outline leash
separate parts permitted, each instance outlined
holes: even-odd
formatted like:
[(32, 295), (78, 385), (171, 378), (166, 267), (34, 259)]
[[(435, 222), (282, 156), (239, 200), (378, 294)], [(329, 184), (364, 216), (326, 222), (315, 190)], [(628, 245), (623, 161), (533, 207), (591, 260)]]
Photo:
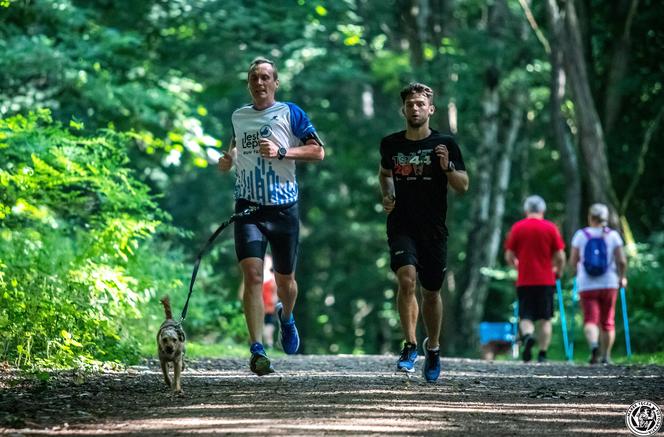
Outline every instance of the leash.
[(190, 298), (193, 292), (193, 288), (202, 258), (203, 254), (210, 248), (215, 240), (223, 230), (236, 220), (236, 219), (249, 216), (258, 211), (259, 206), (251, 206), (238, 213), (234, 213), (229, 219), (222, 223), (208, 239), (205, 245), (198, 254), (194, 266), (190, 283), (188, 296), (180, 317), (178, 324), (182, 323), (186, 317)]

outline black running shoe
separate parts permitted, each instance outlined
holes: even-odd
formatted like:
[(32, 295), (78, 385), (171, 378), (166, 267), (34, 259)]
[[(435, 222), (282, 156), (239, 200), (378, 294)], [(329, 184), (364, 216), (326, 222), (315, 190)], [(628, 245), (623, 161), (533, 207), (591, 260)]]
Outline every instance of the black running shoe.
[(591, 351), (591, 356), (589, 362), (589, 364), (593, 365), (599, 363), (600, 359), (599, 358), (599, 349), (598, 347), (594, 347)]
[(535, 339), (530, 335), (526, 335), (524, 338), (524, 348), (522, 356), (523, 361), (526, 362), (530, 362), (532, 359), (532, 347), (533, 347), (535, 343)]

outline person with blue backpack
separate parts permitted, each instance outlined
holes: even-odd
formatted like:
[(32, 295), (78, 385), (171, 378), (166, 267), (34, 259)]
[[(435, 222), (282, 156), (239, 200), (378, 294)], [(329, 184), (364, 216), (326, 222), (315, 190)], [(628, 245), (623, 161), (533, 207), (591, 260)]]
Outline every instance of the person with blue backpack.
[(590, 364), (610, 363), (610, 356), (615, 337), (615, 306), (619, 287), (625, 287), (627, 262), (623, 248), (623, 241), (618, 232), (608, 227), (609, 209), (605, 204), (597, 203), (589, 207), (588, 220), (589, 226), (578, 230), (572, 238), (571, 247), (570, 264), (572, 272), (575, 276), (584, 316), (584, 333), (591, 351)]

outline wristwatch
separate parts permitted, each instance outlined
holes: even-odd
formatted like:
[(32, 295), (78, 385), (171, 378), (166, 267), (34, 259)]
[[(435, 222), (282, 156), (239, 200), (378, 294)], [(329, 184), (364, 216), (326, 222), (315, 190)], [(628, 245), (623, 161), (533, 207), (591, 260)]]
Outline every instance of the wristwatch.
[(280, 146), (278, 150), (277, 156), (278, 160), (282, 160), (286, 157), (287, 151), (286, 147)]
[(448, 163), (448, 167), (445, 171), (446, 173), (450, 173), (455, 171), (456, 169), (453, 161), (449, 161)]

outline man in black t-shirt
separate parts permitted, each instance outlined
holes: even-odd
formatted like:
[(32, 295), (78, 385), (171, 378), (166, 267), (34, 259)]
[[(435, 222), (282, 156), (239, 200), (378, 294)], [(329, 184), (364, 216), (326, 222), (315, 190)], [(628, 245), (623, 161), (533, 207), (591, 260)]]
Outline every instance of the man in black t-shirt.
[(398, 284), (397, 305), (406, 341), (397, 365), (399, 371), (413, 372), (417, 354), (416, 328), (419, 310), (415, 292), (418, 277), (422, 288), (422, 311), (427, 337), (424, 341), (425, 361), (422, 372), (428, 382), (436, 381), (440, 373), (440, 360), (439, 339), (442, 321), (442, 302), (440, 294), (446, 267), (446, 251), (447, 229), (445, 223), (447, 208), (447, 189), (448, 183), (457, 194), (467, 192), (469, 182), (461, 152), (453, 137), (441, 134), (429, 128), (429, 120), (434, 111), (432, 88), (418, 83), (411, 83), (401, 91), (402, 110), (407, 122), (406, 130), (384, 137), (380, 144), (381, 161), (379, 175), (384, 209), (387, 213), (387, 234), (391, 257), (391, 268), (397, 274)]

